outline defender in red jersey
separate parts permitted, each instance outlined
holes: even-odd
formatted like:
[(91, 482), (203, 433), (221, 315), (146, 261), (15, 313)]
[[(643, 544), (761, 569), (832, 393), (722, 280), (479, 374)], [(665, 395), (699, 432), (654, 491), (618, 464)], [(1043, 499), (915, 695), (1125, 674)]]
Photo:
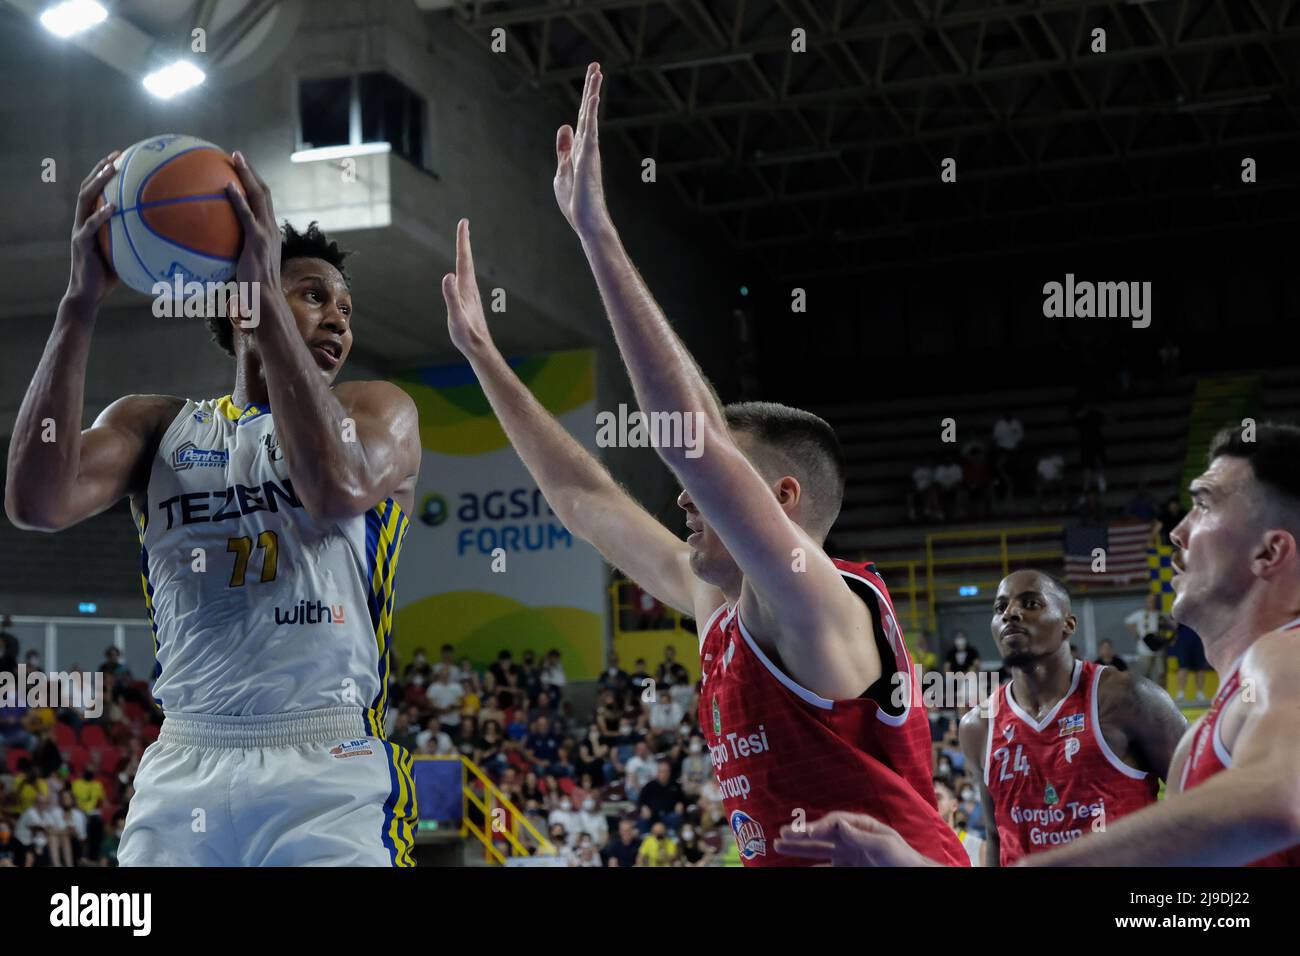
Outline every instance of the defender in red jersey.
[[(677, 422), (679, 440), (650, 442), (686, 488), (679, 499), (691, 534), (684, 544), (637, 505), (534, 399), (491, 343), (473, 272), (467, 222), (458, 227), (457, 271), (442, 280), (452, 340), (470, 361), (505, 431), (560, 520), (652, 595), (700, 621), (702, 642), (716, 628), (704, 664), (705, 723), (733, 831), (746, 864), (800, 863), (774, 853), (775, 827), (833, 809), (879, 813), (907, 829), (927, 854), (964, 862), (962, 847), (937, 814), (929, 773), (930, 747), (926, 724), (887, 590), (869, 566), (838, 566), (821, 547), (840, 510), (844, 487), (843, 455), (831, 426), (813, 414), (764, 402), (723, 407), (631, 263), (605, 206), (596, 133), (601, 69), (589, 66), (577, 127), (558, 130), (554, 190), (561, 210), (582, 242), (642, 412), (649, 422)], [(891, 706), (896, 674), (903, 685), (902, 706)]]
[[(1177, 866), (1300, 865), (1300, 708), (1300, 427), (1249, 422), (1241, 429), (1224, 430), (1211, 444), (1209, 468), (1189, 486), (1194, 507), (1170, 535), (1176, 548), (1173, 616), (1199, 633), (1209, 659), (1224, 678), (1210, 710), (1184, 736), (1175, 753), (1165, 799), (1056, 850), (1021, 858), (1021, 865), (1172, 865)], [(923, 865), (927, 863), (895, 830), (870, 816), (839, 813), (817, 821), (792, 838), (808, 847), (809, 856), (843, 865)]]
[(961, 746), (972, 766), (981, 768), (985, 817), (989, 822), (984, 864), (1010, 866), (1027, 854), (1042, 852), (1100, 830), (1156, 800), (1159, 778), (1164, 778), (1187, 721), (1164, 691), (1147, 679), (1072, 657), (1069, 644), (1077, 626), (1066, 587), (1040, 571), (1022, 570), (1003, 578), (995, 597), (990, 631), (1012, 679), (998, 688), (985, 714), (974, 708), (961, 719)]

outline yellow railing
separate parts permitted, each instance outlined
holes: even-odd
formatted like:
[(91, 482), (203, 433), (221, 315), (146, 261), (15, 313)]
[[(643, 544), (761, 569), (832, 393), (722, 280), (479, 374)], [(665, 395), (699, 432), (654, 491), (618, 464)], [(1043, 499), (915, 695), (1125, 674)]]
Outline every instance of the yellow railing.
[[(461, 838), (472, 836), (482, 844), (485, 860), (503, 866), (508, 857), (547, 856), (556, 854), (556, 849), (533, 825), (527, 818), (474, 762), (462, 755), (414, 755), (413, 760), (459, 761), (462, 769), (462, 807), (460, 833)], [(476, 824), (469, 813), (471, 805), (481, 813), (482, 825)], [(509, 854), (497, 846), (497, 837), (503, 837)], [(476, 782), (482, 789), (481, 793), (475, 789)]]
[[(1012, 538), (1036, 538), (1055, 533), (1058, 542), (1054, 547), (1041, 550), (1017, 551), (1014, 556), (1018, 565), (1062, 559), (1064, 554), (1059, 538), (1064, 526), (1056, 524), (992, 529), (974, 529), (958, 531), (934, 532), (926, 535), (927, 622), (931, 630), (937, 626), (937, 613), (936, 606), (941, 588), (935, 581), (935, 568), (967, 566), (994, 565), (1001, 569), (997, 578), (984, 578), (963, 582), (981, 587), (998, 584), (1010, 571), (1010, 552), (1009, 543)], [(935, 545), (940, 544), (993, 539), (997, 541), (997, 552), (967, 554), (950, 557), (935, 557)]]

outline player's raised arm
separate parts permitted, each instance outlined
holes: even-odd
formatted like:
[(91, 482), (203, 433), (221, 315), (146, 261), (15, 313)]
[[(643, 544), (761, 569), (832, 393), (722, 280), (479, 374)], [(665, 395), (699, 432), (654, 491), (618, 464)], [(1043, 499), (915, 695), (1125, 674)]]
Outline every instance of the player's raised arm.
[(277, 430), (294, 490), (311, 516), (322, 520), (357, 516), (392, 494), (408, 512), (421, 456), (416, 408), (410, 398), (397, 387), (385, 382), (350, 383), (331, 390), (332, 374), (325, 374), (300, 330), (285, 293), (299, 295), (325, 311), (317, 326), (321, 349), (336, 349), (337, 366), (350, 343), (351, 301), (322, 277), (303, 276), (300, 288), (284, 289), (281, 271), (281, 234), (275, 219), (270, 191), (238, 151), (233, 160), (245, 193), (229, 185), (226, 190), (244, 230), (244, 244), (237, 267), (237, 279), (256, 283), (261, 311), (259, 323), (252, 331), (262, 361), (270, 404), (281, 425)]
[(129, 396), (110, 404), (89, 429), (82, 429), (86, 369), (91, 339), (100, 303), (118, 283), (95, 247), (96, 234), (115, 209), (111, 203), (95, 211), (95, 203), (112, 173), (116, 150), (99, 161), (81, 184), (74, 218), (69, 282), (40, 362), (19, 408), (8, 453), (4, 512), (16, 526), (29, 530), (58, 531), (106, 509), (127, 494), (142, 489), (147, 477), (147, 456), (161, 423), (179, 409), (179, 400), (162, 396)]
[(458, 223), (456, 272), (443, 277), (442, 290), (446, 301), (451, 339), (471, 365), (505, 433), (561, 522), (574, 534), (596, 547), (603, 556), (661, 601), (685, 613), (698, 616), (717, 608), (724, 601), (720, 593), (696, 579), (689, 567), (689, 547), (646, 512), (532, 394), (507, 363), (494, 344), (484, 316), (473, 263), (468, 220)]
[(601, 176), (597, 122), (601, 76), (597, 63), (589, 67), (576, 131), (564, 125), (557, 134), (557, 168), (554, 184), (558, 204), (581, 240), (635, 390), (641, 412), (681, 416), (697, 428), (697, 442), (684, 448), (657, 444), (657, 452), (676, 473), (694, 503), (735, 560), (745, 579), (739, 612), (751, 630), (774, 642), (795, 681), (828, 698), (856, 697), (882, 674), (867, 608), (851, 593), (823, 548), (790, 517), (805, 489), (791, 479), (770, 487), (735, 442), (714, 393), (631, 262), (606, 209)]
[(959, 743), (967, 765), (976, 771), (986, 834), (982, 847), (980, 866), (995, 867), (1000, 865), (1000, 841), (995, 812), (995, 805), (984, 779), (984, 764), (986, 745), (990, 722), (989, 718), (983, 715), (980, 707), (974, 707), (963, 716), (959, 725)]
[(1023, 858), (1020, 865), (1039, 866), (1107, 865), (1112, 866), (1242, 866), (1300, 843), (1300, 749), (1295, 746), (1295, 728), (1300, 717), (1300, 657), (1285, 647), (1294, 640), (1294, 632), (1278, 631), (1260, 639), (1247, 653), (1241, 665), (1242, 685), (1251, 688), (1251, 700), (1243, 693), (1235, 705), (1242, 710), (1242, 724), (1231, 744), (1232, 766), (1191, 789), (1177, 793), (1063, 848)]

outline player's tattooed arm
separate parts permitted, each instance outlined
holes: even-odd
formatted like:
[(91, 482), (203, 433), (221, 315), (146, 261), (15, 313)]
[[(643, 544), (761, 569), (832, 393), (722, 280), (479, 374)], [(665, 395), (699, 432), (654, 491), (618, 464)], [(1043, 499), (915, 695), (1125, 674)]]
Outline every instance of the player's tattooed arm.
[(882, 667), (868, 610), (844, 583), (834, 563), (790, 515), (798, 510), (802, 488), (791, 479), (772, 486), (756, 471), (731, 434), (716, 396), (624, 250), (606, 207), (601, 174), (597, 120), (602, 77), (597, 63), (589, 67), (576, 129), (563, 126), (557, 134), (557, 169), (553, 186), (559, 206), (581, 240), (643, 413), (676, 416), (695, 430), (695, 443), (656, 443), (657, 452), (675, 473), (739, 566), (745, 579), (739, 614), (760, 641), (774, 643), (789, 675), (813, 692), (832, 699), (857, 697), (881, 675)]
[(230, 185), (226, 190), (244, 231), (244, 243), (236, 271), (238, 280), (256, 283), (261, 310), (261, 323), (253, 330), (263, 362), (269, 399), (278, 423), (277, 432), (294, 490), (311, 516), (322, 521), (359, 515), (391, 495), (408, 514), (413, 506), (414, 484), (420, 461), (418, 418), (413, 401), (397, 387), (385, 382), (348, 383), (331, 390), (302, 337), (281, 285), (281, 233), (275, 219), (271, 191), (238, 151), (232, 156), (244, 193)]
[(576, 440), (537, 399), (509, 365), (493, 341), (482, 306), (474, 268), (468, 221), (458, 223), (456, 272), (445, 276), (442, 283), (451, 339), (471, 365), (505, 433), (561, 522), (570, 532), (593, 545), (610, 562), (662, 602), (686, 614), (698, 616), (701, 604), (711, 611), (724, 601), (720, 593), (696, 579), (689, 566), (689, 547), (657, 521), (617, 483), (602, 464)]
[(986, 836), (981, 848), (981, 865), (988, 867), (1000, 866), (1000, 840), (997, 827), (994, 802), (984, 782), (984, 758), (990, 721), (987, 717), (981, 716), (981, 709), (975, 706), (963, 716), (959, 725), (959, 742), (968, 767), (972, 768), (976, 773), (980, 796)]
[[(1122, 756), (1125, 750), (1132, 751), (1141, 763), (1140, 769), (1155, 773), (1161, 780), (1167, 780), (1174, 753), (1187, 730), (1186, 718), (1167, 693), (1152, 681), (1131, 672), (1122, 672), (1108, 668), (1100, 678), (1098, 707), (1102, 732), (1114, 751)], [(1123, 739), (1128, 746), (1121, 749), (1115, 749), (1116, 739)]]
[[(1239, 725), (1224, 741), (1232, 755), (1232, 766), (1193, 788), (1173, 794), (1067, 846), (1023, 859), (1022, 865), (1106, 865), (1241, 866), (1300, 843), (1300, 750), (1295, 747), (1294, 730), (1300, 710), (1300, 656), (1295, 653), (1293, 635), (1280, 631), (1260, 639), (1244, 657), (1241, 670), (1243, 690), (1221, 719), (1230, 718), (1232, 709), (1238, 709)], [(1251, 687), (1251, 699), (1247, 702), (1244, 687)]]

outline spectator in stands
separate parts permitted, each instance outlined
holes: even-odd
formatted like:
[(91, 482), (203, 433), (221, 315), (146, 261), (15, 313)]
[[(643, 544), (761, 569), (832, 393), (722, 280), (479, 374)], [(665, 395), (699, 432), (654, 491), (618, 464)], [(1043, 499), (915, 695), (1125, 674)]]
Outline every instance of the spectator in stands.
[(1166, 546), (1172, 546), (1169, 535), (1185, 517), (1186, 512), (1182, 505), (1180, 498), (1175, 494), (1166, 499), (1159, 518), (1161, 543)]
[(63, 764), (63, 757), (53, 737), (52, 730), (44, 726), (37, 734), (37, 741), (33, 749), (31, 759), (41, 776), (48, 777), (56, 772)]
[(685, 705), (680, 701), (680, 696), (672, 693), (675, 688), (671, 687), (660, 688), (649, 708), (649, 725), (651, 732), (656, 735), (657, 747), (670, 746), (674, 741), (677, 730), (686, 714)]
[(940, 504), (939, 520), (943, 520), (949, 516), (959, 516), (965, 511), (960, 500), (960, 492), (963, 475), (962, 466), (955, 455), (949, 455), (946, 460), (935, 469), (934, 477)]
[(678, 865), (685, 866), (700, 867), (708, 865), (710, 859), (713, 855), (712, 849), (699, 841), (697, 832), (693, 826), (688, 824), (682, 827), (678, 846), (679, 850)]
[(581, 816), (575, 809), (571, 800), (568, 796), (560, 796), (556, 801), (555, 807), (551, 810), (547, 819), (550, 826), (560, 825), (567, 837), (567, 845), (574, 846), (581, 823)]
[(1136, 657), (1135, 666), (1138, 673), (1164, 687), (1166, 682), (1166, 670), (1165, 653), (1168, 642), (1159, 611), (1160, 596), (1153, 593), (1147, 595), (1144, 608), (1133, 611), (1125, 619), (1125, 625), (1135, 637)]
[(980, 837), (969, 832), (964, 823), (958, 820), (960, 805), (952, 789), (944, 781), (936, 780), (934, 784), (936, 803), (939, 814), (949, 826), (954, 830), (967, 853), (971, 866), (980, 866), (983, 841)]
[[(629, 684), (632, 695), (639, 699), (651, 677), (646, 668), (646, 662), (644, 658), (638, 658), (635, 663), (636, 667), (629, 680)], [(634, 703), (630, 698), (628, 703)]]
[(524, 753), (528, 760), (536, 769), (538, 773), (551, 773), (556, 763), (563, 738), (552, 729), (550, 721), (546, 716), (540, 716), (532, 724), (532, 729), (524, 743)]
[(634, 609), (636, 616), (635, 630), (656, 630), (671, 622), (665, 621), (665, 607), (654, 596), (637, 585), (633, 583), (631, 589), (634, 599)]
[(602, 856), (607, 866), (631, 867), (636, 865), (641, 842), (634, 820), (625, 817), (619, 820), (617, 835), (602, 851)]
[(479, 737), (475, 742), (474, 761), (491, 773), (500, 774), (505, 767), (504, 741), (500, 724), (495, 720), (489, 720), (482, 723)]
[(705, 746), (704, 738), (697, 730), (690, 734), (686, 755), (683, 759), (681, 769), (680, 782), (683, 793), (688, 801), (697, 802), (707, 780), (712, 777), (711, 760)]
[(1174, 684), (1178, 692), (1174, 699), (1180, 705), (1186, 702), (1186, 695), (1190, 684), (1194, 679), (1196, 692), (1196, 704), (1203, 704), (1207, 701), (1204, 692), (1207, 673), (1210, 669), (1200, 637), (1194, 630), (1178, 623), (1172, 650), (1177, 662), (1177, 672)]
[(28, 708), (20, 706), (7, 706), (0, 706), (0, 748), (13, 748), (30, 751), (36, 743), (36, 737), (27, 727)]
[(1019, 449), (1024, 437), (1024, 429), (1022, 423), (1009, 409), (995, 422), (992, 430), (993, 444), (993, 457), (992, 466), (1004, 501), (1009, 501), (1014, 495), (1015, 482), (1019, 471)]
[(441, 666), (445, 667), (452, 682), (459, 683), (465, 678), (466, 674), (462, 672), (460, 666), (456, 663), (455, 656), (455, 650), (452, 644), (446, 643), (440, 649), (441, 660), (440, 661)]
[(605, 844), (608, 838), (608, 824), (604, 815), (600, 810), (599, 803), (596, 797), (590, 794), (585, 796), (579, 805), (580, 809), (577, 815), (576, 828), (579, 834), (589, 837), (594, 844), (598, 846)]
[(980, 664), (978, 653), (970, 644), (966, 632), (958, 630), (954, 635), (952, 646), (945, 657), (944, 666), (945, 673), (967, 673), (979, 670)]
[(1079, 436), (1080, 465), (1083, 469), (1083, 492), (1094, 486), (1100, 494), (1104, 495), (1106, 491), (1106, 483), (1104, 471), (1106, 459), (1105, 445), (1102, 428), (1107, 416), (1097, 407), (1084, 404), (1074, 410), (1073, 417)]
[(24, 656), (23, 662), (29, 674), (34, 672), (43, 670), (41, 653), (34, 648), (28, 650)]
[(984, 445), (977, 441), (971, 441), (962, 450), (962, 486), (965, 500), (970, 503), (973, 517), (979, 519), (987, 517), (991, 510), (993, 490), (993, 474), (988, 462)]
[(484, 684), (482, 694), (482, 703), (477, 717), (481, 726), (487, 722), (492, 721), (504, 726), (507, 721), (507, 712), (511, 699), (509, 695), (498, 692), (495, 685), (495, 678), (489, 673), (484, 676)]
[(15, 868), (21, 866), (24, 862), (22, 849), (14, 839), (12, 829), (7, 822), (0, 820), (0, 868)]
[(105, 836), (100, 848), (98, 859), (98, 865), (105, 867), (117, 865), (117, 856), (125, 823), (126, 809), (121, 809), (115, 813), (110, 830)]
[(1078, 518), (1081, 523), (1092, 525), (1103, 525), (1107, 523), (1108, 517), (1104, 502), (1096, 488), (1087, 487), (1078, 503)]
[(542, 692), (537, 695), (535, 704), (528, 711), (528, 719), (530, 724), (540, 717), (546, 717), (553, 729), (560, 733), (563, 729), (560, 725), (559, 712), (548, 693)]
[[(15, 837), (19, 843), (28, 848), (32, 848), (36, 829), (40, 831), (48, 846), (48, 830), (58, 823), (54, 813), (55, 799), (48, 789), (44, 792), (39, 794), (33, 803), (25, 809), (17, 819), (15, 827)], [(45, 850), (47, 857), (49, 852)]]
[(1040, 457), (1036, 467), (1037, 479), (1036, 492), (1039, 508), (1044, 512), (1060, 510), (1063, 506), (1064, 490), (1064, 457), (1059, 453), (1049, 453)]
[(579, 776), (590, 775), (593, 783), (602, 785), (609, 779), (608, 766), (609, 746), (603, 740), (598, 726), (594, 723), (588, 726), (587, 735), (579, 742), (576, 769)]
[[(111, 645), (105, 649), (105, 658), (99, 667), (99, 671), (106, 674), (111, 674), (116, 677), (129, 679), (131, 675), (125, 661), (121, 655), (121, 651), (115, 646)], [(73, 672), (81, 670), (74, 664)]]
[(1098, 649), (1099, 655), (1095, 663), (1111, 667), (1119, 671), (1128, 671), (1128, 665), (1123, 658), (1115, 653), (1113, 642), (1107, 638), (1100, 642)]
[(664, 656), (662, 661), (656, 666), (655, 679), (659, 688), (666, 688), (672, 685), (677, 675), (677, 668), (680, 666), (676, 660), (676, 651), (674, 645), (667, 645), (664, 649)]
[(551, 649), (547, 654), (541, 670), (541, 683), (543, 692), (548, 694), (551, 698), (558, 701), (567, 685), (567, 679), (558, 649)]
[(535, 771), (530, 769), (523, 776), (518, 788), (520, 804), (525, 810), (535, 809), (539, 810), (546, 804), (546, 793), (539, 774)]
[(636, 743), (634, 755), (626, 762), (625, 771), (625, 786), (629, 799), (638, 800), (641, 789), (655, 778), (657, 762), (651, 753), (647, 744), (643, 741)]
[(596, 842), (588, 833), (581, 833), (578, 838), (571, 865), (582, 867), (598, 867), (602, 865), (597, 846), (603, 844), (604, 840)]
[(641, 843), (636, 862), (636, 866), (655, 867), (672, 866), (676, 864), (679, 856), (677, 842), (668, 835), (666, 825), (661, 821), (654, 823), (649, 834)]
[(47, 833), (44, 827), (34, 826), (30, 828), (29, 835), (30, 842), (26, 844), (26, 857), (24, 866), (30, 868), (38, 867), (44, 868), (53, 866)]
[(50, 839), (51, 856), (55, 866), (69, 867), (79, 865), (84, 860), (87, 834), (86, 816), (75, 804), (71, 790), (65, 789), (60, 792), (56, 805), (51, 811), (52, 825), (48, 831)]
[(616, 701), (621, 705), (626, 694), (629, 684), (629, 675), (619, 667), (619, 660), (617, 654), (611, 652), (608, 657), (606, 670), (597, 681), (598, 687), (602, 693), (608, 691), (613, 693)]
[(940, 520), (942, 516), (938, 495), (938, 488), (935, 482), (935, 465), (932, 461), (918, 465), (913, 470), (911, 476), (912, 485), (907, 498), (909, 521), (916, 522), (923, 520)]
[(677, 830), (680, 826), (685, 807), (685, 796), (679, 783), (672, 778), (672, 766), (667, 760), (660, 760), (656, 766), (655, 777), (642, 787), (638, 799), (638, 807), (649, 807), (654, 820), (664, 822), (672, 830)]
[(450, 737), (458, 729), (460, 721), (460, 710), (464, 695), (463, 687), (457, 682), (453, 681), (447, 665), (440, 663), (436, 669), (434, 683), (428, 687), (426, 695), (442, 731)]
[(418, 647), (414, 652), (412, 660), (403, 671), (402, 677), (403, 683), (411, 683), (423, 687), (429, 685), (433, 679), (433, 669), (427, 658), (426, 650), (422, 647)]
[(715, 774), (710, 774), (701, 790), (698, 802), (701, 827), (707, 831), (723, 822), (725, 818), (724, 796)]
[(919, 664), (923, 671), (931, 671), (937, 668), (939, 663), (937, 653), (932, 649), (933, 635), (928, 629), (922, 628), (915, 637), (913, 652), (914, 663)]
[(102, 782), (96, 778), (94, 769), (88, 766), (82, 772), (82, 776), (71, 783), (70, 791), (78, 807), (85, 816), (86, 826), (86, 848), (83, 854), (88, 861), (96, 861), (99, 857), (100, 845), (104, 835), (104, 824), (102, 813), (105, 796)]
[(412, 727), (410, 711), (406, 709), (398, 709), (396, 715), (393, 728), (388, 732), (389, 739), (395, 744), (409, 751), (415, 751), (417, 727)]
[(522, 679), (521, 685), (529, 703), (533, 702), (541, 691), (541, 670), (536, 660), (535, 652), (531, 649), (525, 649), (520, 666)]
[(498, 653), (498, 661), (491, 666), (490, 671), (494, 678), (499, 691), (513, 693), (522, 692), (523, 682), (523, 676), (520, 667), (513, 662), (512, 655), (508, 649), (504, 649)]

